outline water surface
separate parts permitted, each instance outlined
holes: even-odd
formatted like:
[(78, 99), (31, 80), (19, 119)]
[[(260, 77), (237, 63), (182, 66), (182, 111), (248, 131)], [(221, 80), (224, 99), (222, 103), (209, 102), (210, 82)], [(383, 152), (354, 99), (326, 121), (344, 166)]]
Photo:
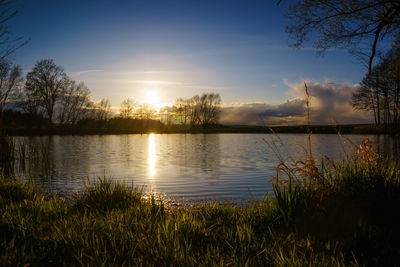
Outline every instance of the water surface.
[[(271, 179), (276, 173), (276, 168), (281, 159), (289, 163), (299, 159), (304, 159), (307, 143), (307, 134), (283, 134), (278, 136), (263, 134), (148, 134), (144, 135), (110, 135), (23, 137), (16, 137), (16, 149), (26, 155), (25, 165), (22, 161), (16, 163), (17, 173), (21, 176), (28, 172), (38, 184), (51, 191), (73, 191), (82, 190), (87, 182), (95, 180), (100, 176), (141, 187), (147, 192), (153, 192), (168, 198), (183, 200), (239, 200), (252, 198), (259, 199), (272, 192)], [(398, 147), (397, 143), (389, 137), (372, 135), (367, 136), (357, 135), (349, 135), (343, 136), (318, 134), (311, 137), (313, 154), (318, 157), (325, 155), (334, 160), (340, 160), (366, 137), (373, 141), (378, 151), (387, 153), (392, 156), (397, 156), (397, 150), (391, 147)], [(272, 148), (267, 145), (264, 140), (270, 144)]]

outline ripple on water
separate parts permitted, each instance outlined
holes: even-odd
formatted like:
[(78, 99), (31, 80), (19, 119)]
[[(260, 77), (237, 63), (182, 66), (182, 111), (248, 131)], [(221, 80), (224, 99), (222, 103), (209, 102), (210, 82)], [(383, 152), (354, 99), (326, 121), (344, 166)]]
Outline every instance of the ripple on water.
[[(82, 190), (88, 181), (96, 181), (97, 177), (107, 177), (113, 180), (141, 187), (147, 192), (154, 192), (167, 198), (203, 201), (208, 200), (232, 200), (239, 201), (252, 198), (259, 199), (272, 192), (270, 180), (276, 173), (276, 167), (279, 163), (277, 155), (263, 142), (263, 138), (275, 143), (279, 149), (279, 156), (288, 161), (304, 157), (304, 151), (308, 136), (299, 134), (283, 134), (278, 140), (274, 135), (260, 134), (167, 134), (159, 135), (123, 135), (77, 136), (27, 137), (15, 137), (16, 146), (26, 142), (29, 155), (39, 155), (44, 152), (47, 156), (48, 163), (32, 156), (23, 167), (17, 162), (16, 167), (17, 173), (22, 176), (27, 172), (40, 184), (45, 188), (52, 191), (73, 191)], [(359, 144), (365, 136), (359, 135), (348, 135), (341, 139), (334, 135), (312, 135), (312, 147), (315, 155), (322, 154), (334, 159), (340, 159), (348, 152), (354, 150), (351, 143)], [(379, 150), (396, 156), (399, 150), (397, 143), (381, 136), (370, 135), (368, 136)], [(346, 138), (352, 141), (344, 143)]]

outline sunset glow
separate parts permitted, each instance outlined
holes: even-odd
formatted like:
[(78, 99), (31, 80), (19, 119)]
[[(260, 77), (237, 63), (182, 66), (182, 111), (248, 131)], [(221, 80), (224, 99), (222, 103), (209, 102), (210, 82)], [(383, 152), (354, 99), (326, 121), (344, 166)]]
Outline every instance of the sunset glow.
[(151, 105), (152, 106), (158, 108), (160, 107), (160, 99), (159, 94), (155, 91), (150, 90), (145, 93), (144, 102)]

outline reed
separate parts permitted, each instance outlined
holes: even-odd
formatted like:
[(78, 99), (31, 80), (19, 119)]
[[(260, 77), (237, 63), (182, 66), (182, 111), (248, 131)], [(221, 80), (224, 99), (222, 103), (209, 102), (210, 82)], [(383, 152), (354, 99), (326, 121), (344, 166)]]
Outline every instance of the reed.
[(400, 177), (399, 164), (385, 160), (361, 161), (371, 150), (364, 150), (360, 156), (319, 169), (319, 176), (327, 181), (317, 187), (304, 186), (291, 180), (284, 186), (274, 184), (275, 196), (268, 196), (262, 201), (251, 201), (242, 205), (214, 202), (206, 204), (199, 203), (186, 208), (173, 208), (165, 206), (161, 200), (144, 197), (140, 189), (130, 186), (122, 185), (103, 178), (87, 186), (86, 190), (67, 199), (42, 191), (32, 182), (24, 183), (4, 176), (0, 177), (0, 233), (0, 265), (11, 266), (28, 264), (35, 265), (98, 265), (117, 266), (156, 265), (192, 266), (205, 265), (246, 265), (250, 266), (281, 265), (368, 265), (373, 264), (392, 265), (399, 261), (400, 232), (398, 228), (400, 221), (397, 208), (400, 204)]
[(27, 144), (24, 139), (19, 142), (18, 141), (17, 147), (17, 151), (16, 149), (17, 156), (16, 158), (18, 159), (20, 167), (23, 169), (25, 169), (27, 153)]
[(14, 147), (12, 156), (14, 164), (26, 173), (29, 173), (32, 168), (36, 168), (40, 167), (42, 170), (46, 171), (51, 169), (52, 160), (51, 156), (51, 151), (50, 147), (51, 137), (47, 139), (33, 139), (27, 140), (26, 137), (21, 137), (15, 141), (13, 147)]
[(0, 172), (6, 174), (4, 175), (9, 175), (13, 172), (14, 168), (14, 145), (13, 140), (9, 138), (7, 134), (5, 133), (0, 124)]

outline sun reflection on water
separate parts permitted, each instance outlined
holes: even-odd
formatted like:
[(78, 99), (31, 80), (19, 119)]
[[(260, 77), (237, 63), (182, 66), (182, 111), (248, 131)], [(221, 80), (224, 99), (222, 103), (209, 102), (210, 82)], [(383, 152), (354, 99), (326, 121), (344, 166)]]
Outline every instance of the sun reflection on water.
[(153, 134), (149, 134), (148, 139), (148, 173), (150, 177), (153, 177), (155, 175), (156, 171), (156, 153), (155, 138), (155, 134), (151, 133)]

